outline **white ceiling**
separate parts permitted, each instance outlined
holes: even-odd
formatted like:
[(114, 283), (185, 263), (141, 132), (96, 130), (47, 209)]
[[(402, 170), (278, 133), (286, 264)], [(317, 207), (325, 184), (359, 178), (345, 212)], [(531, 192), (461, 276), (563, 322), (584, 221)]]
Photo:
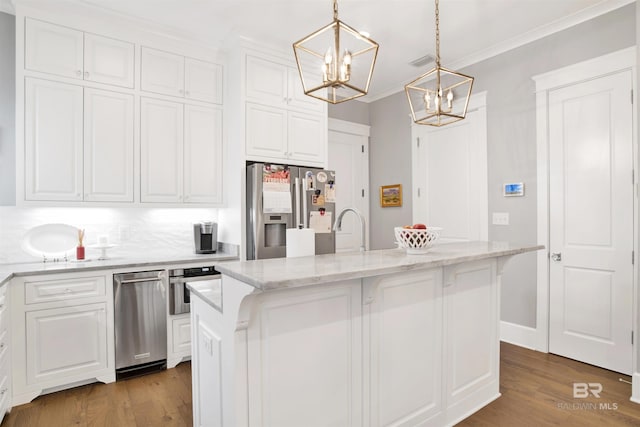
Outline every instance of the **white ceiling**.
[[(291, 43), (332, 21), (332, 0), (73, 0), (138, 18), (164, 27), (173, 32), (211, 44), (222, 46), (225, 40), (233, 36), (246, 36), (292, 52)], [(440, 4), (440, 25), (442, 66), (457, 69), (530, 41), (630, 3), (635, 0), (442, 0)], [(408, 65), (410, 61), (435, 52), (434, 0), (338, 0), (339, 19), (359, 31), (367, 31), (380, 47), (369, 94), (361, 100), (371, 101), (398, 91), (409, 81), (426, 71), (431, 65), (419, 68)]]

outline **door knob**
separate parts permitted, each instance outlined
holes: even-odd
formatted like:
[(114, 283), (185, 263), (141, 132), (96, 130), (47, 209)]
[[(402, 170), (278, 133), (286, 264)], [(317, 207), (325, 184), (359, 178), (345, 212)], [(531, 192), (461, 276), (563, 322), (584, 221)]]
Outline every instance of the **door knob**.
[(558, 262), (562, 260), (562, 258), (561, 253), (552, 253), (551, 255), (551, 259), (554, 261)]

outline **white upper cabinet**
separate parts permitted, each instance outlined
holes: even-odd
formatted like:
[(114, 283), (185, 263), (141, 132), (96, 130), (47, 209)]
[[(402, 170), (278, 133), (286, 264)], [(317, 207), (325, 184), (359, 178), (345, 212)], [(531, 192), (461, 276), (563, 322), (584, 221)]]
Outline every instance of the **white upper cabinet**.
[(80, 31), (42, 21), (26, 18), (25, 68), (29, 70), (129, 88), (134, 88), (134, 44)]
[(185, 58), (185, 98), (213, 103), (222, 104), (223, 100), (222, 97), (223, 89), (222, 85), (223, 79), (221, 65), (207, 62), (191, 58)]
[(308, 110), (318, 112), (323, 112), (325, 108), (322, 101), (305, 95), (297, 68), (270, 60), (248, 55), (246, 62), (247, 66), (246, 81), (246, 97), (251, 100), (275, 106), (281, 106), (291, 108)]
[(38, 79), (27, 78), (25, 82), (25, 200), (41, 201), (133, 202), (134, 108), (133, 95), (95, 89)]
[(215, 108), (208, 108), (190, 105), (185, 105), (184, 116), (184, 203), (222, 203), (222, 198), (222, 118), (222, 110)]
[(182, 56), (142, 46), (141, 63), (141, 86), (142, 90), (161, 94), (214, 103), (222, 103), (222, 66), (216, 64)]
[(222, 202), (222, 110), (218, 108), (210, 108), (142, 97), (141, 105), (141, 201), (156, 203), (208, 203), (217, 204)]
[(85, 33), (84, 58), (84, 76), (85, 80), (130, 88), (134, 88), (134, 44), (92, 34)]
[(141, 202), (182, 202), (183, 142), (183, 104), (147, 98), (141, 98)]
[(25, 85), (25, 200), (55, 200), (78, 201), (82, 200), (83, 190), (82, 174), (83, 168), (82, 146), (83, 142), (83, 87), (44, 80), (27, 78)]
[(62, 76), (82, 79), (84, 70), (83, 59), (83, 32), (65, 27), (27, 18), (26, 22), (25, 59), (25, 69), (39, 71)]
[(184, 57), (166, 52), (149, 48), (141, 47), (141, 89), (145, 91), (174, 96), (184, 97)]
[(134, 150), (134, 100), (132, 95), (124, 94), (108, 91), (86, 88), (84, 94), (84, 102), (85, 122), (84, 129), (84, 201), (133, 202)]
[(275, 59), (269, 59), (248, 54), (246, 58), (246, 93), (245, 114), (246, 155), (249, 160), (265, 161), (325, 167), (328, 139), (326, 107), (323, 102), (304, 95), (297, 68)]

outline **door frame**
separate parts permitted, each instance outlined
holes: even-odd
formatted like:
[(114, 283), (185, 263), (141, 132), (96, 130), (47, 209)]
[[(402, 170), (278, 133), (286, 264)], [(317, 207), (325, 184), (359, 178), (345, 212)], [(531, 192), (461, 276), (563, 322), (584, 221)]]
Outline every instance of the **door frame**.
[[(370, 126), (368, 125), (328, 117), (328, 131), (331, 131), (363, 137), (364, 153), (366, 159), (362, 173), (367, 177), (363, 182), (364, 190), (364, 212), (362, 212), (366, 220), (365, 237), (366, 249), (369, 250), (370, 244), (370, 207), (369, 156)], [(328, 165), (329, 136), (327, 133), (327, 163)]]
[[(636, 54), (636, 46), (628, 48), (538, 75), (532, 77), (536, 86), (536, 140), (537, 164), (537, 244), (544, 245), (545, 249), (537, 252), (537, 308), (535, 350), (549, 353), (549, 347), (550, 279), (549, 244), (550, 240), (549, 229), (550, 212), (549, 199), (550, 192), (549, 183), (549, 150), (548, 101), (549, 91), (626, 70), (631, 70), (633, 93), (637, 93)], [(634, 179), (633, 185), (634, 193), (633, 210), (633, 252), (638, 254), (638, 177), (636, 171), (638, 167), (637, 114), (636, 102), (632, 103), (632, 144)], [(635, 338), (633, 346), (633, 386), (635, 401), (640, 402), (640, 374), (637, 367), (638, 340)], [(638, 267), (633, 265), (633, 327), (634, 332), (638, 323)]]

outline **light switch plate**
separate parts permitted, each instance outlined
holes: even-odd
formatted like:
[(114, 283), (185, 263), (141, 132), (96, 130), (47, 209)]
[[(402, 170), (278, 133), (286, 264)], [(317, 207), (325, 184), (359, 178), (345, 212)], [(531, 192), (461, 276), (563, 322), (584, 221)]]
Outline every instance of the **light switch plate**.
[(492, 224), (495, 225), (509, 225), (509, 213), (507, 212), (494, 212), (492, 215)]

